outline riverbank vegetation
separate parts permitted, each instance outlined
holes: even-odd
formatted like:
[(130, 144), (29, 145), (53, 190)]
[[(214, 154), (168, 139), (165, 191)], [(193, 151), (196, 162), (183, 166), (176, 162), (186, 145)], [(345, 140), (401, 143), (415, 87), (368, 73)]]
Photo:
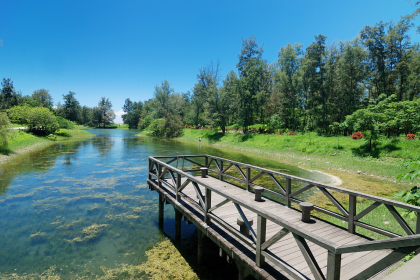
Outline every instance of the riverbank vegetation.
[[(400, 134), (416, 136), (419, 130), (420, 114), (418, 82), (420, 75), (419, 69), (420, 57), (419, 45), (412, 42), (408, 33), (412, 26), (413, 16), (403, 16), (398, 23), (379, 22), (373, 26), (365, 26), (353, 40), (328, 44), (324, 35), (315, 36), (314, 42), (305, 48), (298, 43), (281, 47), (276, 61), (269, 62), (263, 58), (264, 49), (253, 36), (243, 40), (242, 48), (238, 56), (237, 71), (230, 71), (225, 78), (221, 77), (219, 63), (213, 63), (198, 70), (197, 82), (189, 93), (176, 93), (167, 80), (156, 86), (153, 98), (144, 102), (136, 102), (126, 99), (124, 109), (124, 122), (131, 127), (155, 131), (150, 126), (155, 119), (173, 119), (176, 115), (184, 127), (210, 128), (223, 132), (234, 126), (246, 134), (252, 131), (267, 133), (292, 133), (315, 132), (320, 136), (329, 137), (333, 135), (349, 136), (360, 131), (369, 142), (368, 153), (375, 153), (376, 141), (384, 136), (389, 139), (394, 136), (398, 138)], [(176, 134), (166, 133), (167, 138), (180, 133), (178, 129)]]
[(74, 139), (78, 139), (87, 138), (95, 135), (85, 130), (75, 128), (73, 129), (66, 129), (62, 128), (51, 134), (42, 136), (31, 133), (24, 130), (7, 130), (13, 132), (13, 133), (8, 136), (8, 145), (4, 145), (0, 146), (0, 164), (11, 160), (17, 157), (22, 156), (28, 153), (37, 151), (42, 150), (61, 141), (66, 141)]
[(401, 161), (407, 159), (414, 159), (420, 157), (420, 141), (407, 140), (404, 136), (388, 138), (382, 136), (373, 148), (369, 149), (369, 143), (361, 139), (354, 139), (343, 136), (319, 136), (316, 132), (297, 133), (292, 136), (288, 133), (276, 134), (265, 134), (251, 133), (245, 134), (237, 132), (225, 133), (207, 129), (184, 129), (183, 136), (175, 139), (177, 141), (211, 146), (223, 149), (235, 150), (239, 152), (250, 153), (268, 158), (272, 158), (308, 169), (345, 171), (349, 172), (390, 179), (395, 181), (397, 176), (405, 171), (404, 167), (397, 165)]

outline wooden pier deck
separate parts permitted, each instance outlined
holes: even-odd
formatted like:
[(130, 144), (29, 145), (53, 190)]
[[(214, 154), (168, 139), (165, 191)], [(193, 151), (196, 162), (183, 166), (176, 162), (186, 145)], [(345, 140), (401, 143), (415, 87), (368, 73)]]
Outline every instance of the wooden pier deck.
[[(411, 235), (405, 238), (369, 225), (362, 225), (358, 220), (382, 203), (389, 206), (391, 212), (394, 208), (407, 205), (359, 193), (356, 195), (375, 199), (372, 205), (358, 214), (355, 211), (355, 192), (348, 191), (351, 205), (348, 212), (326, 189), (339, 188), (308, 181), (309, 185), (291, 193), (291, 180), (306, 180), (288, 175), (285, 189), (276, 178), (280, 173), (259, 168), (260, 173), (252, 179), (249, 170), (256, 167), (210, 156), (204, 154), (205, 161), (200, 163), (196, 156), (184, 156), (183, 160), (189, 160), (196, 168), (183, 171), (169, 164), (179, 157), (149, 158), (149, 176), (148, 183), (150, 188), (159, 192), (162, 207), (164, 202), (173, 204), (176, 214), (176, 237), (180, 235), (180, 222), (182, 216), (196, 225), (201, 239), (206, 236), (218, 245), (230, 259), (237, 263), (240, 279), (249, 274), (258, 279), (366, 279), (394, 263), (420, 246), (420, 235), (414, 233), (396, 212), (395, 218)], [(294, 196), (315, 186), (317, 187), (343, 212), (343, 216), (332, 211), (331, 215), (340, 216), (349, 224), (347, 229), (326, 222), (312, 216), (309, 223), (301, 221), (302, 212), (290, 207), (290, 202), (299, 202)], [(255, 195), (250, 188), (258, 186), (254, 184), (255, 178), (266, 174), (271, 177), (280, 190), (279, 195), (286, 198), (285, 204), (266, 198), (261, 201), (255, 201)], [(392, 237), (386, 240), (376, 241), (354, 233), (357, 224)], [(224, 181), (223, 177), (232, 178), (226, 171), (233, 166), (237, 169), (243, 178), (235, 178), (248, 186), (248, 190)], [(253, 221), (253, 225), (247, 225), (251, 233), (250, 238), (241, 233), (237, 224), (238, 216)], [(211, 170), (217, 177), (193, 175), (202, 166)], [(198, 258), (202, 257), (202, 241), (199, 240)], [(328, 210), (317, 208), (319, 212), (328, 213)], [(228, 162), (229, 166), (223, 169), (223, 162)], [(216, 167), (212, 169), (212, 161)], [(241, 172), (244, 167), (247, 172)], [(420, 208), (414, 208), (419, 213)], [(268, 193), (274, 192), (266, 189)]]

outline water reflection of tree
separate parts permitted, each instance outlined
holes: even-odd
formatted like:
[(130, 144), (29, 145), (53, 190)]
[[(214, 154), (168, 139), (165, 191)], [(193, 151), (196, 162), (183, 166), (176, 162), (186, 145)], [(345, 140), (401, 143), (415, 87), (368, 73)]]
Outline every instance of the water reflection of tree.
[(111, 147), (115, 144), (115, 140), (111, 137), (103, 136), (99, 137), (97, 137), (93, 138), (91, 142), (93, 146), (97, 148), (100, 154), (103, 155), (107, 153), (111, 150)]
[(88, 141), (71, 141), (63, 143), (58, 143), (57, 145), (51, 146), (41, 150), (31, 152), (27, 155), (16, 158), (9, 162), (5, 163), (0, 166), (0, 195), (4, 194), (16, 176), (33, 173), (39, 174), (47, 171), (55, 165), (57, 157), (65, 153), (65, 157), (66, 163), (71, 161), (71, 159), (75, 157), (75, 153), (79, 150), (82, 145), (88, 144)]

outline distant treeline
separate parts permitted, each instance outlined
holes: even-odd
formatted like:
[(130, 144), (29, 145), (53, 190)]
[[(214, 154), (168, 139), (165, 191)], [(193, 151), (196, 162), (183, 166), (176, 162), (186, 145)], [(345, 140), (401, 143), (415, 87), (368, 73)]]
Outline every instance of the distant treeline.
[(72, 128), (75, 124), (79, 124), (96, 127), (112, 124), (115, 117), (111, 101), (107, 98), (103, 97), (98, 101), (98, 106), (94, 107), (81, 106), (79, 101), (75, 97), (76, 93), (70, 91), (69, 93), (63, 96), (63, 104), (60, 102), (54, 107), (53, 99), (47, 90), (43, 89), (35, 90), (32, 95), (24, 96), (15, 90), (12, 80), (4, 78), (1, 84), (0, 101), (0, 112), (6, 112), (9, 119), (13, 122), (28, 125), (31, 131), (38, 133), (51, 133), (55, 131), (59, 128)]
[[(348, 134), (357, 128), (357, 118), (345, 118), (361, 109), (367, 110), (371, 107), (386, 99), (386, 103), (395, 103), (419, 99), (420, 71), (420, 58), (419, 45), (411, 42), (408, 32), (412, 25), (412, 16), (404, 16), (397, 24), (380, 22), (373, 26), (365, 26), (353, 41), (340, 41), (327, 46), (325, 35), (315, 36), (314, 42), (305, 49), (301, 44), (289, 44), (279, 49), (277, 60), (270, 63), (262, 57), (263, 47), (258, 45), (254, 36), (243, 40), (241, 52), (238, 56), (237, 71), (232, 71), (221, 81), (219, 63), (213, 63), (200, 69), (197, 75), (197, 81), (190, 93), (176, 93), (167, 80), (155, 87), (154, 98), (144, 102), (133, 102), (129, 99), (125, 100), (123, 121), (131, 127), (145, 128), (158, 119), (182, 120), (181, 126), (203, 126), (217, 128), (224, 131), (228, 125), (239, 124), (247, 133), (249, 126), (256, 124), (266, 124), (273, 130), (287, 129), (296, 130), (316, 131), (321, 134), (336, 133)], [(400, 127), (398, 123), (380, 127), (388, 134), (401, 131), (415, 132), (417, 123), (411, 122), (410, 126)], [(380, 122), (373, 117), (372, 122)], [(402, 110), (408, 106), (400, 106)]]

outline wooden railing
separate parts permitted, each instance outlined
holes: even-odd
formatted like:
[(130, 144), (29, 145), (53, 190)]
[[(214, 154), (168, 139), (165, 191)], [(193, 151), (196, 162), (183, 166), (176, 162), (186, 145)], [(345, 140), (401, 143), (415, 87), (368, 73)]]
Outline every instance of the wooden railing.
[[(288, 234), (292, 233), (315, 279), (339, 279), (341, 263), (341, 254), (354, 252), (375, 250), (394, 249), (392, 253), (357, 276), (360, 278), (369, 277), (420, 247), (420, 215), (417, 215), (416, 230), (411, 229), (395, 208), (396, 207), (420, 213), (420, 207), (415, 206), (317, 182), (279, 172), (210, 155), (185, 155), (187, 156), (155, 157), (149, 157), (149, 180), (156, 182), (159, 188), (163, 184), (173, 189), (176, 195), (176, 200), (181, 201), (180, 193), (190, 182), (196, 191), (199, 202), (198, 206), (202, 211), (204, 223), (208, 224), (212, 221), (227, 230), (254, 249), (256, 254), (256, 265), (262, 266), (266, 258), (297, 279), (301, 279), (302, 275), (292, 267), (278, 258), (269, 251), (269, 247)], [(291, 207), (291, 202), (302, 203), (296, 196), (314, 187), (319, 189), (335, 206), (341, 214), (316, 206), (315, 210), (331, 216), (348, 222), (348, 232), (355, 233), (356, 225), (392, 238), (384, 240), (367, 242), (342, 246), (316, 235), (256, 206), (251, 206), (241, 199), (219, 189), (214, 188), (195, 177), (190, 172), (199, 171), (199, 168), (185, 168), (185, 161), (200, 167), (206, 167), (221, 180), (225, 177), (243, 183), (248, 191), (252, 191), (251, 187), (260, 186), (252, 182), (266, 174), (278, 188), (278, 192), (265, 188), (264, 192), (284, 198), (286, 207)], [(398, 234), (358, 221), (381, 204), (385, 205), (392, 215), (408, 236), (403, 237)], [(232, 201), (252, 234), (250, 239), (212, 213), (215, 209), (231, 201)], [(313, 242), (328, 251), (327, 275), (324, 276), (305, 240)], [(267, 241), (266, 239), (266, 223), (268, 219), (284, 228)], [(253, 230), (241, 208), (243, 207), (257, 214), (257, 233)], [(349, 198), (349, 210), (342, 206), (329, 190), (347, 194)], [(359, 213), (356, 213), (356, 202), (358, 197), (373, 201), (371, 205)], [(211, 206), (211, 195), (213, 191), (226, 199), (215, 206)], [(303, 182), (305, 186), (292, 192), (292, 181)], [(236, 168), (241, 177), (239, 178), (226, 173), (232, 167)], [(285, 178), (285, 188), (276, 177)], [(251, 171), (258, 171), (257, 175), (251, 177)], [(205, 189), (205, 195), (201, 192), (199, 185)], [(182, 163), (182, 169), (178, 168), (180, 159)], [(187, 178), (181, 185), (181, 177)], [(213, 162), (216, 169), (209, 168)], [(169, 165), (176, 161), (176, 166)]]

